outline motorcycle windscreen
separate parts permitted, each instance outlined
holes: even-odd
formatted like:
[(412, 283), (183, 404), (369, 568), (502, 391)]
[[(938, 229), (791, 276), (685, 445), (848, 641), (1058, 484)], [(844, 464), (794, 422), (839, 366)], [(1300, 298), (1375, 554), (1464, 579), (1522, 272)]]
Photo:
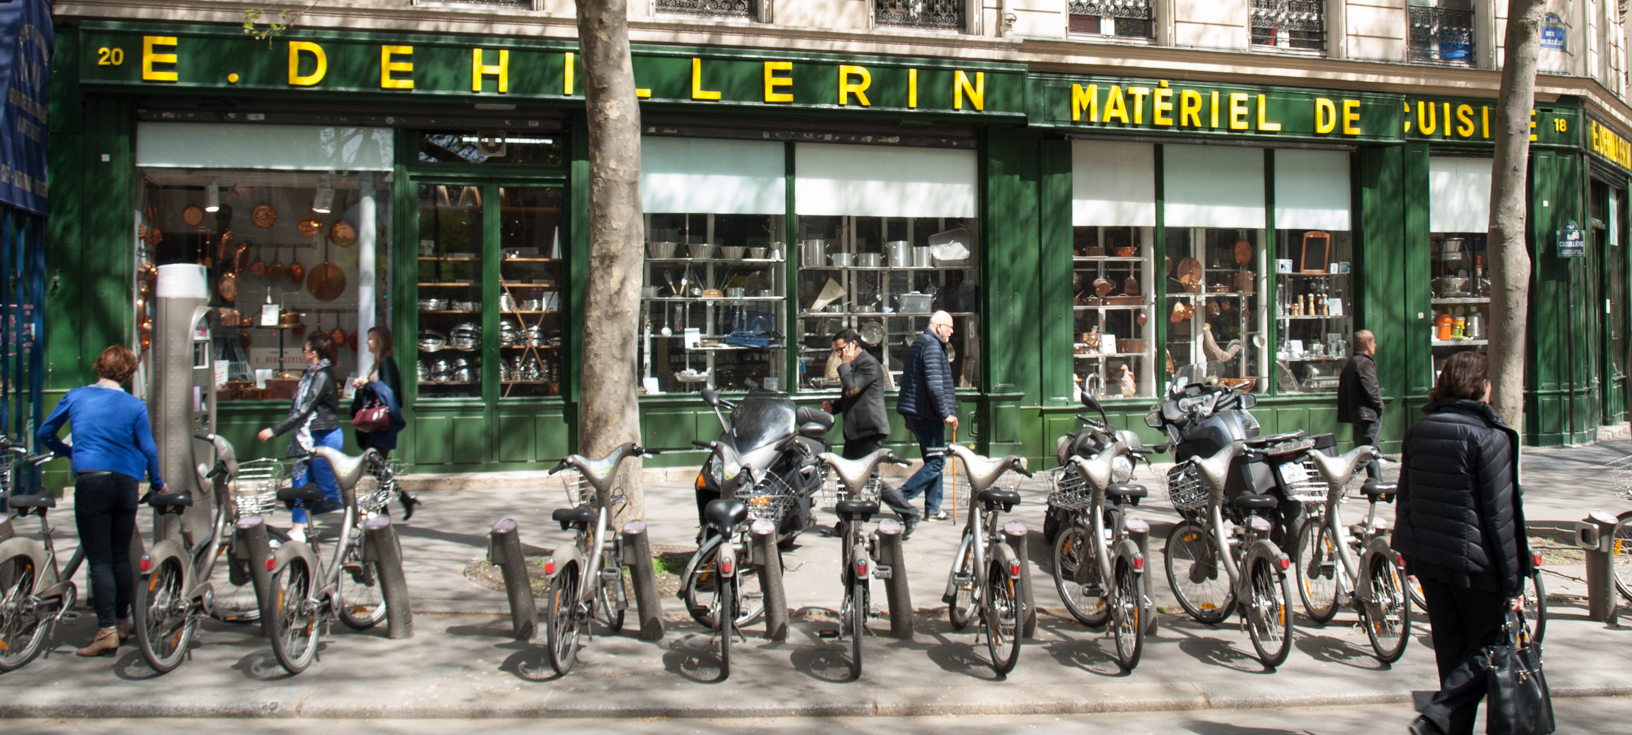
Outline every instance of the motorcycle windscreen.
[(780, 441), (796, 432), (796, 407), (793, 401), (784, 394), (761, 390), (754, 390), (732, 410), (731, 419), (737, 453), (744, 455), (763, 447)]

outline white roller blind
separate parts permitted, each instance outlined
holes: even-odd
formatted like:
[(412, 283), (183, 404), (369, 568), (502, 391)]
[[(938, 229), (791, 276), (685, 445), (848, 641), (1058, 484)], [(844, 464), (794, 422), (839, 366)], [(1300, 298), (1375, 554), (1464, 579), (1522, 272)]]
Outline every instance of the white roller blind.
[(652, 213), (742, 214), (782, 214), (786, 213), (785, 144), (779, 142), (655, 137), (643, 137), (642, 144), (641, 195), (644, 212)]
[(1277, 229), (1309, 229), (1331, 231), (1348, 231), (1351, 226), (1350, 201), (1350, 154), (1344, 151), (1278, 150), (1274, 153), (1275, 225)]
[(1431, 157), (1429, 163), (1430, 231), (1447, 233), (1484, 232), (1488, 230), (1492, 159), (1483, 158)]
[(974, 150), (799, 143), (796, 147), (795, 194), (796, 214), (895, 217), (974, 217), (977, 211), (977, 158)]
[(1074, 226), (1129, 226), (1154, 227), (1156, 219), (1155, 196), (1154, 148), (1153, 144), (1099, 141), (1074, 141), (1072, 145), (1073, 181), (1072, 222)]
[(1264, 153), (1261, 149), (1215, 146), (1164, 145), (1164, 162), (1165, 225), (1171, 227), (1258, 228), (1265, 227), (1263, 172)]
[(393, 131), (385, 128), (355, 128), (270, 125), (140, 122), (137, 127), (136, 165), (148, 167), (261, 169), (307, 171), (390, 171), (393, 163)]

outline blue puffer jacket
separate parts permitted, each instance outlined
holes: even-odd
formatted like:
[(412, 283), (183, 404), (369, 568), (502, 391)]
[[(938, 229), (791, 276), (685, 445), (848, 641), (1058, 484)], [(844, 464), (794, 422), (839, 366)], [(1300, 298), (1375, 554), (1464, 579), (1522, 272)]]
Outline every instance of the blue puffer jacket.
[(940, 420), (955, 414), (954, 381), (945, 344), (937, 335), (927, 330), (914, 343), (906, 363), (900, 387), (896, 411), (904, 416)]

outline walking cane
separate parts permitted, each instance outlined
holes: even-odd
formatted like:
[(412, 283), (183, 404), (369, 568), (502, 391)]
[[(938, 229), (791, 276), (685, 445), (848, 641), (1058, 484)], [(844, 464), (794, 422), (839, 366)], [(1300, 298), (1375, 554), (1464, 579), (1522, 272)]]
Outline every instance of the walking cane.
[[(958, 474), (955, 467), (953, 468), (952, 493), (952, 506), (951, 523), (955, 525), (957, 522), (957, 499), (958, 495), (957, 486), (957, 480)], [(952, 439), (951, 444), (957, 444), (957, 430), (955, 425), (952, 430)], [(956, 455), (951, 453), (948, 447), (949, 460), (947, 465), (951, 465), (956, 459)]]

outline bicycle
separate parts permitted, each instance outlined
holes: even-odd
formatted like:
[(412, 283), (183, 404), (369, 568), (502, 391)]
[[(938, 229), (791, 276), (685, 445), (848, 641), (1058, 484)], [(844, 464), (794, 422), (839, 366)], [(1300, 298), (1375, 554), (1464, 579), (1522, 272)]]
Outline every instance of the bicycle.
[[(368, 630), (386, 617), (389, 605), (407, 606), (406, 584), (400, 564), (400, 547), (386, 555), (364, 542), (364, 530), (389, 527), (385, 507), (398, 492), (391, 466), (372, 448), (353, 458), (331, 448), (317, 447), (307, 456), (329, 462), (340, 489), (344, 514), (330, 563), (324, 564), (319, 554), (319, 529), (314, 515), (306, 533), (308, 540), (283, 542), (268, 562), (271, 574), (268, 590), (269, 633), (273, 652), (280, 665), (292, 675), (303, 671), (316, 659), (318, 638), (326, 633), (334, 617), (353, 630)], [(300, 487), (279, 489), (277, 499), (318, 504), (325, 498), (314, 483)], [(360, 499), (355, 489), (366, 472), (378, 479), (379, 489)], [(397, 562), (382, 565), (382, 558)]]
[(993, 669), (1000, 675), (1011, 672), (1018, 661), (1021, 631), (1026, 616), (1025, 603), (1019, 588), (1021, 575), (1025, 572), (1024, 558), (1003, 539), (1002, 532), (1024, 535), (1024, 526), (1013, 521), (1000, 531), (998, 509), (1006, 513), (1021, 502), (1016, 490), (990, 488), (1009, 469), (1028, 478), (1034, 476), (1024, 468), (1023, 459), (1014, 455), (993, 459), (981, 456), (956, 443), (947, 447), (962, 464), (969, 483), (972, 501), (963, 535), (951, 569), (943, 599), (949, 605), (949, 619), (954, 630), (963, 630), (972, 620), (979, 608), (981, 629), (985, 633)]
[(551, 476), (567, 468), (577, 469), (593, 494), (576, 485), (568, 485), (568, 498), (574, 507), (556, 509), (551, 516), (565, 530), (574, 530), (574, 544), (558, 548), (545, 562), (545, 572), (550, 578), (545, 609), (546, 636), (550, 662), (558, 675), (567, 675), (576, 661), (580, 634), (594, 618), (615, 634), (622, 630), (627, 604), (623, 572), (624, 550), (621, 535), (609, 532), (610, 509), (626, 502), (622, 495), (612, 495), (611, 483), (623, 459), (658, 454), (631, 442), (619, 446), (602, 459), (594, 460), (571, 454), (550, 471)]
[[(30, 662), (59, 623), (77, 621), (78, 614), (71, 611), (77, 599), (77, 587), (72, 580), (84, 560), (84, 547), (76, 548), (64, 569), (59, 569), (52, 528), (48, 521), (48, 511), (56, 506), (56, 498), (42, 493), (28, 495), (0, 495), (17, 515), (0, 517), (0, 672), (14, 671)], [(6, 486), (0, 490), (9, 493), (20, 455), (22, 467), (35, 467), (55, 457), (50, 453), (31, 455), (24, 448), (14, 446), (5, 438), (0, 439), (0, 479)], [(23, 518), (36, 514), (40, 525), (40, 540), (16, 536), (13, 518)]]
[(1411, 606), (1406, 588), (1403, 558), (1391, 548), (1387, 523), (1377, 519), (1378, 503), (1393, 503), (1397, 485), (1367, 480), (1360, 491), (1368, 499), (1368, 513), (1363, 521), (1349, 528), (1343, 524), (1338, 506), (1345, 500), (1345, 489), (1358, 468), (1376, 457), (1375, 448), (1363, 445), (1337, 458), (1316, 451), (1308, 454), (1329, 489), (1320, 510), (1305, 521), (1297, 540), (1295, 566), (1299, 593), (1308, 618), (1321, 626), (1334, 618), (1340, 605), (1353, 601), (1378, 660), (1391, 664), (1401, 658), (1408, 643), (1411, 625)]
[[(840, 638), (848, 633), (851, 643), (850, 678), (859, 679), (862, 666), (862, 637), (866, 630), (866, 620), (872, 616), (871, 578), (889, 579), (898, 571), (878, 563), (879, 550), (876, 536), (868, 537), (865, 524), (879, 511), (877, 466), (883, 463), (909, 465), (887, 449), (879, 449), (868, 457), (851, 460), (826, 451), (817, 457), (835, 471), (846, 492), (846, 499), (836, 502), (834, 510), (839, 517), (839, 536), (842, 545), (841, 580), (844, 586), (844, 596), (840, 611)], [(881, 530), (896, 532), (885, 525), (897, 522), (885, 519), (880, 524)]]
[(1123, 435), (1109, 447), (1090, 458), (1071, 456), (1069, 465), (1060, 468), (1058, 489), (1050, 495), (1049, 504), (1072, 513), (1069, 520), (1055, 538), (1052, 561), (1055, 585), (1069, 612), (1080, 622), (1096, 628), (1110, 621), (1120, 668), (1131, 672), (1138, 664), (1151, 617), (1151, 603), (1146, 593), (1143, 574), (1145, 559), (1129, 532), (1148, 533), (1150, 527), (1144, 521), (1125, 517), (1126, 507), (1135, 505), (1149, 493), (1144, 486), (1114, 483), (1116, 460), (1128, 463), (1128, 455), (1140, 460), (1150, 453), (1166, 452), (1166, 444), (1148, 448), (1131, 435)]
[[(694, 445), (731, 458), (729, 472), (722, 472), (720, 479), (720, 500), (733, 500), (743, 503), (748, 515), (730, 524), (731, 533), (725, 533), (720, 525), (708, 522), (706, 508), (713, 500), (704, 506), (704, 523), (700, 533), (700, 543), (683, 572), (679, 596), (693, 620), (703, 627), (713, 630), (719, 628), (712, 612), (719, 607), (717, 600), (720, 591), (714, 583), (720, 573), (720, 554), (729, 546), (734, 546), (741, 555), (751, 552), (749, 538), (754, 526), (761, 522), (770, 523), (779, 533), (785, 518), (796, 511), (800, 492), (788, 483), (783, 475), (799, 475), (806, 465), (800, 464), (783, 474), (739, 463), (741, 456), (718, 442), (692, 441)], [(732, 626), (739, 629), (753, 623), (764, 611), (765, 595), (757, 575), (737, 576), (730, 589), (735, 598), (732, 608), (737, 614)], [(821, 467), (812, 454), (806, 461)], [(745, 525), (742, 520), (751, 520), (753, 524)], [(752, 556), (739, 556), (753, 562)]]
[[(1259, 513), (1278, 511), (1280, 498), (1267, 494), (1241, 494), (1232, 503), (1230, 516), (1235, 522), (1231, 531), (1225, 530), (1224, 490), (1231, 461), (1242, 453), (1264, 451), (1248, 448), (1237, 440), (1210, 457), (1193, 457), (1168, 472), (1170, 498), (1185, 520), (1170, 531), (1164, 553), (1169, 584), (1180, 604), (1195, 621), (1214, 626), (1229, 617), (1239, 600), (1247, 601), (1240, 612), (1259, 660), (1271, 671), (1286, 660), (1292, 645), (1293, 627), (1287, 607), (1291, 595), (1288, 556), (1269, 539), (1276, 524)], [(1215, 589), (1220, 568), (1225, 572), (1227, 583), (1221, 590)], [(1203, 519), (1197, 515), (1204, 509), (1207, 514)]]

